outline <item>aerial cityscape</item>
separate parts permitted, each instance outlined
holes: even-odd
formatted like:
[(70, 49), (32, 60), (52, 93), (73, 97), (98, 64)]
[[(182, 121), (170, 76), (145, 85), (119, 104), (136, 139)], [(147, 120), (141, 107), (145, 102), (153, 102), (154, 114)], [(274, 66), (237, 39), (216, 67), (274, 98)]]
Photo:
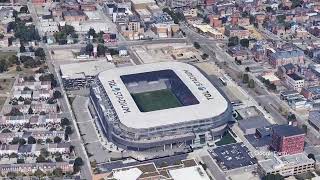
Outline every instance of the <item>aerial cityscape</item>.
[(104, 180), (320, 180), (320, 0), (0, 0), (0, 179), (51, 179)]

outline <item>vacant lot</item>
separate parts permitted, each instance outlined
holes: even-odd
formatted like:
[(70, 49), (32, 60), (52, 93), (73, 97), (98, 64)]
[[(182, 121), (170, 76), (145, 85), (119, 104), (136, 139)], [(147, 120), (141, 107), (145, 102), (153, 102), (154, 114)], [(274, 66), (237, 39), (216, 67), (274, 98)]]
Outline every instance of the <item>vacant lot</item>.
[(15, 80), (14, 78), (8, 78), (4, 79), (0, 79), (0, 94), (9, 94), (13, 85), (13, 84)]
[(159, 110), (172, 108), (181, 106), (181, 103), (169, 89), (164, 89), (166, 90), (160, 90), (156, 91), (133, 94), (132, 95), (132, 96), (138, 107), (142, 112), (146, 112)]

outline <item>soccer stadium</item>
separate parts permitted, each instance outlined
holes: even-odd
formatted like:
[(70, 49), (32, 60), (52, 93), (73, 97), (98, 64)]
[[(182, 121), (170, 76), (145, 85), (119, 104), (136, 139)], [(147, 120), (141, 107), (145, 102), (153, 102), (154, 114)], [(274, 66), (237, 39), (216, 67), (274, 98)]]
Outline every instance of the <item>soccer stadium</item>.
[(230, 103), (220, 91), (216, 88), (210, 82), (198, 69), (191, 65), (177, 62), (163, 62), (134, 66), (122, 67), (101, 72), (97, 77), (90, 91), (90, 98), (98, 115), (99, 123), (103, 128), (106, 138), (118, 146), (125, 149), (139, 151), (156, 148), (171, 148), (183, 145), (200, 146), (209, 142), (222, 135), (232, 115), (232, 108)]

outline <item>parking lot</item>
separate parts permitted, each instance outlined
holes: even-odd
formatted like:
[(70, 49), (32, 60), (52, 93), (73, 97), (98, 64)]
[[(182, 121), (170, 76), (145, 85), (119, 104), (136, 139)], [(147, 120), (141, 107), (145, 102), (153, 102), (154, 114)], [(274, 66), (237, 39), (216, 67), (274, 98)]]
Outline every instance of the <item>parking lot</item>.
[(220, 166), (224, 171), (229, 170), (247, 166), (252, 165), (256, 163), (256, 160), (249, 155), (249, 151), (247, 147), (245, 147), (243, 143), (233, 143), (235, 144), (231, 144), (223, 146), (218, 147), (212, 150), (209, 150), (210, 155), (217, 160)]
[(112, 154), (110, 154), (108, 150), (106, 150), (100, 140), (100, 138), (95, 127), (93, 118), (91, 116), (90, 112), (88, 108), (89, 98), (87, 97), (81, 96), (77, 96), (74, 100), (72, 105), (77, 121), (77, 125), (78, 125), (81, 137), (85, 145), (86, 151), (87, 149), (88, 156), (91, 161), (96, 160), (97, 163), (100, 163), (105, 162), (109, 160)]

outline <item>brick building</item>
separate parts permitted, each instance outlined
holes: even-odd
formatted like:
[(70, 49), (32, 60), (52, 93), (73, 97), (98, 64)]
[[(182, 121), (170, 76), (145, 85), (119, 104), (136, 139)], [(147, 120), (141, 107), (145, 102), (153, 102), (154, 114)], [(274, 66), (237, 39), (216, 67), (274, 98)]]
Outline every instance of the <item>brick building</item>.
[(87, 17), (83, 11), (77, 10), (70, 10), (68, 11), (64, 11), (62, 12), (64, 20), (67, 22), (80, 21), (80, 22), (83, 21), (87, 20)]
[(294, 126), (286, 125), (277, 125), (279, 126), (274, 126), (272, 129), (271, 135), (272, 137), (271, 148), (279, 153), (284, 154), (293, 154), (300, 153), (304, 151), (304, 144), (305, 134), (302, 129), (299, 128)]

